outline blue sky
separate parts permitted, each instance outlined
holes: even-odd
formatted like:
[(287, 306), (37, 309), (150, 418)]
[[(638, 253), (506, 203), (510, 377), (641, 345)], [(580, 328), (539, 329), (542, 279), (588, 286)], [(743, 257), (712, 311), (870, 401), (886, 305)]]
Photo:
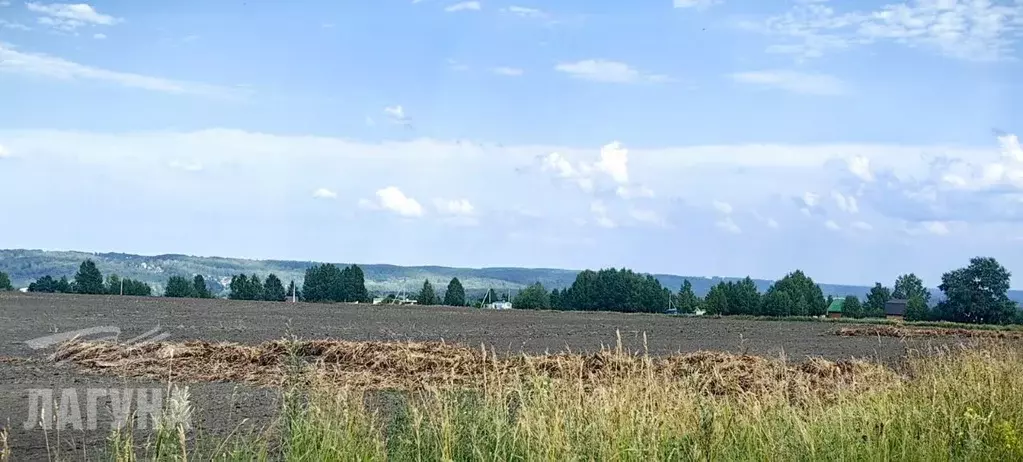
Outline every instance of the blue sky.
[(1007, 268), (1023, 271), (1023, 151), (1015, 134), (1023, 124), (1019, 41), (1023, 35), (1023, 0), (873, 2), (688, 0), (635, 2), (398, 0), (325, 2), (209, 1), (56, 3), (0, 1), (0, 194), (7, 210), (0, 217), (0, 246), (13, 247), (466, 266), (594, 267), (627, 265), (641, 271), (774, 278), (799, 267), (822, 282), (867, 284), (913, 270), (934, 286), (941, 274), (977, 255), (996, 256)]

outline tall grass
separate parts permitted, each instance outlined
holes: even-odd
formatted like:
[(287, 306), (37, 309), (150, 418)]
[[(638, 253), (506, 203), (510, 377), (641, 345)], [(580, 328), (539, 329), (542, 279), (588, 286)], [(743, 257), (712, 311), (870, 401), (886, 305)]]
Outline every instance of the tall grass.
[[(281, 417), (279, 444), (255, 443), (220, 450), (209, 458), (244, 460), (539, 460), (610, 460), (633, 461), (664, 460), (1023, 460), (1023, 354), (1019, 348), (1001, 343), (975, 349), (948, 349), (910, 358), (901, 370), (876, 387), (842, 387), (823, 393), (798, 381), (753, 392), (714, 390), (703, 377), (679, 377), (651, 366), (651, 360), (622, 362), (632, 369), (604, 380), (553, 378), (541, 373), (511, 372), (485, 380), (483, 386), (470, 388), (432, 387), (414, 392), (383, 392), (315, 383), (288, 391)], [(784, 382), (790, 379), (780, 372), (774, 379)]]

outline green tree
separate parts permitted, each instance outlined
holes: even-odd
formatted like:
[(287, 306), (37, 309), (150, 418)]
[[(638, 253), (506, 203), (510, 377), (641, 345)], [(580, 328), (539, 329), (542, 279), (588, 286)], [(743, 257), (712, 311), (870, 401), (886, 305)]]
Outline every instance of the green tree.
[(758, 313), (761, 300), (761, 294), (759, 293), (756, 285), (749, 276), (733, 285), (729, 285), (730, 292), (728, 298), (729, 312), (725, 314), (754, 315)]
[(437, 299), (436, 294), (433, 288), (428, 279), (424, 281), (424, 283), (421, 289), (416, 298), (418, 305), (433, 305), (437, 303)]
[(286, 290), (286, 296), (290, 302), (293, 298), (299, 300), (303, 300), (301, 290), (299, 290), (294, 280), (292, 280)]
[(852, 295), (850, 295), (845, 297), (842, 308), (842, 317), (859, 318), (863, 316), (863, 308), (859, 297)]
[(123, 289), (123, 294), (127, 296), (152, 296), (152, 287), (148, 284), (139, 280), (129, 279), (122, 279)]
[(550, 299), (547, 291), (540, 282), (536, 282), (516, 294), (512, 303), (513, 308), (520, 309), (550, 309)]
[(185, 277), (181, 276), (172, 276), (168, 280), (164, 295), (165, 297), (178, 298), (188, 298), (195, 297), (194, 287), (191, 281)]
[(68, 280), (66, 276), (62, 276), (55, 284), (55, 291), (58, 293), (74, 293), (76, 292), (73, 288), (72, 284)]
[(915, 297), (920, 297), (925, 304), (929, 303), (931, 296), (930, 292), (925, 288), (921, 279), (912, 273), (899, 276), (896, 280), (892, 293), (892, 298), (909, 300)]
[(562, 302), (562, 292), (557, 289), (553, 289), (549, 296), (551, 308), (557, 310), (563, 310), (564, 306)]
[(341, 301), (367, 302), (371, 301), (368, 291), (365, 286), (365, 280), (363, 270), (357, 265), (354, 264), (341, 271)]
[(0, 291), (11, 291), (14, 289), (12, 285), (8, 274), (4, 272), (0, 272)]
[(105, 285), (105, 293), (112, 295), (122, 295), (122, 282), (119, 276), (115, 274), (112, 274), (107, 276), (107, 281)]
[(488, 304), (493, 303), (499, 301), (496, 293), (494, 289), (490, 288), (484, 295), (482, 299), (480, 300), (481, 304)]
[(765, 294), (762, 299), (760, 314), (766, 316), (788, 316), (791, 312), (794, 302), (789, 292), (784, 290), (778, 290), (773, 284)]
[(701, 301), (699, 297), (694, 292), (690, 280), (684, 280), (677, 296), (678, 310), (681, 313), (693, 313), (700, 309)]
[(922, 295), (915, 295), (908, 299), (904, 316), (907, 321), (921, 321), (929, 319), (929, 311), (927, 303)]
[(868, 317), (872, 318), (885, 317), (885, 306), (891, 298), (891, 290), (877, 282), (868, 294), (866, 302), (863, 306), (863, 317)]
[(728, 290), (726, 283), (720, 281), (720, 283), (712, 287), (705, 298), (704, 307), (707, 315), (719, 315), (724, 314), (728, 311), (729, 302), (727, 294)]
[(263, 287), (262, 299), (268, 301), (284, 301), (286, 296), (284, 287), (280, 279), (274, 274), (272, 273), (268, 275)]
[(230, 293), (229, 293), (228, 298), (234, 300), (251, 300), (250, 287), (248, 276), (244, 274), (233, 276), (229, 284)]
[(1008, 298), (1007, 294), (1012, 274), (993, 258), (987, 257), (976, 257), (971, 259), (969, 265), (944, 274), (939, 288), (945, 295), (945, 300), (939, 303), (937, 311), (944, 319), (957, 322), (998, 324), (1012, 322), (1016, 317), (1017, 305)]
[[(795, 270), (773, 284), (769, 291), (779, 292), (786, 292), (792, 305), (785, 308), (772, 304), (769, 311), (762, 305), (761, 314), (772, 316), (786, 316), (790, 315), (811, 316), (820, 316), (826, 313), (827, 305), (826, 300), (820, 287), (800, 270)], [(774, 302), (780, 300), (775, 297)], [(804, 302), (799, 302), (801, 297)]]
[(206, 299), (213, 298), (213, 296), (207, 285), (205, 280), (203, 276), (197, 274), (193, 279), (193, 290), (196, 297), (199, 298)]
[(51, 293), (56, 292), (57, 284), (55, 280), (49, 275), (46, 275), (39, 278), (34, 282), (29, 285), (28, 289), (30, 292)]
[(306, 301), (315, 302), (337, 302), (345, 300), (345, 295), (342, 291), (344, 278), (341, 270), (332, 264), (320, 264), (322, 265), (307, 268), (303, 284), (303, 294)]
[(464, 288), (457, 277), (453, 277), (447, 286), (443, 301), (444, 305), (453, 306), (464, 306), (466, 298)]
[(103, 277), (101, 273), (91, 259), (86, 259), (81, 265), (74, 278), (75, 292), (81, 294), (102, 294), (106, 293)]

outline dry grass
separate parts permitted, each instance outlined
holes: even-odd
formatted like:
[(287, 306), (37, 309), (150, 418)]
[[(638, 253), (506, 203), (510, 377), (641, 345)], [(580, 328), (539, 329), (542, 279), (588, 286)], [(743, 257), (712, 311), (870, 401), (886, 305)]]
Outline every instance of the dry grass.
[(295, 371), (295, 363), (304, 380), (358, 388), (391, 388), (417, 390), (429, 387), (482, 386), (523, 377), (541, 377), (578, 380), (585, 384), (609, 383), (630, 378), (641, 372), (669, 379), (682, 380), (710, 395), (777, 394), (796, 398), (805, 394), (828, 396), (840, 390), (865, 390), (898, 381), (898, 375), (883, 366), (863, 361), (830, 361), (814, 357), (797, 365), (778, 359), (704, 351), (663, 357), (627, 353), (620, 349), (607, 349), (595, 354), (558, 354), (500, 357), (488, 351), (438, 342), (354, 342), (333, 340), (295, 341), (280, 340), (252, 346), (229, 343), (192, 342), (180, 343), (152, 343), (132, 346), (105, 342), (68, 342), (60, 346), (52, 358), (57, 361), (68, 360), (87, 370), (117, 375), (156, 378), (177, 382), (232, 381), (264, 386), (280, 387)]
[(835, 333), (840, 336), (858, 336), (910, 338), (920, 338), (951, 337), (997, 339), (1006, 340), (1018, 340), (1023, 339), (1023, 331), (982, 330), (959, 328), (915, 328), (884, 325), (875, 326), (863, 326), (840, 328)]

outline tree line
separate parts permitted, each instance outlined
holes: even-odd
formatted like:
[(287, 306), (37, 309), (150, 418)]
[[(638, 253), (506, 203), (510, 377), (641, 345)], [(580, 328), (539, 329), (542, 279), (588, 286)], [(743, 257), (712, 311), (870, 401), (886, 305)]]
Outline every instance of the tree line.
[(87, 259), (81, 263), (77, 272), (70, 282), (65, 275), (58, 280), (49, 275), (42, 276), (28, 286), (28, 292), (60, 293), (122, 295), (139, 296), (151, 296), (153, 291), (151, 286), (145, 282), (128, 278), (121, 279), (117, 274), (111, 274), (104, 280), (103, 275), (91, 259)]
[[(681, 313), (703, 312), (712, 315), (795, 316), (823, 316), (832, 302), (832, 296), (825, 297), (819, 285), (799, 269), (774, 282), (763, 294), (750, 277), (735, 281), (723, 281), (712, 287), (704, 297), (696, 296), (688, 279), (674, 293), (652, 276), (627, 269), (607, 268), (581, 271), (569, 288), (548, 291), (539, 281), (519, 291), (512, 300), (513, 308), (661, 313), (670, 307)], [(912, 273), (899, 276), (890, 289), (878, 281), (863, 300), (853, 295), (845, 297), (842, 307), (842, 317), (861, 318), (883, 317), (885, 306), (892, 299), (907, 300), (905, 319), (913, 321), (923, 320), (997, 324), (1023, 323), (1023, 311), (1007, 296), (1012, 274), (992, 257), (975, 257), (965, 266), (943, 274), (938, 288), (943, 298), (936, 304), (931, 303), (932, 295), (919, 277)], [(299, 288), (293, 280), (286, 289), (279, 277), (271, 273), (262, 281), (256, 274), (232, 276), (228, 299), (284, 301), (294, 293), (298, 299), (311, 302), (369, 302), (373, 299), (366, 288), (363, 270), (355, 264), (342, 268), (329, 264), (321, 264), (306, 269), (303, 287)], [(29, 285), (28, 291), (92, 294), (152, 295), (152, 288), (144, 282), (111, 275), (105, 279), (92, 260), (86, 259), (71, 280), (46, 275)], [(480, 299), (468, 301), (465, 290), (457, 276), (449, 281), (442, 297), (427, 279), (415, 297), (418, 304), (461, 306), (508, 299), (507, 294), (497, 294), (492, 288)], [(190, 280), (182, 276), (171, 276), (163, 296), (171, 297), (213, 298), (203, 276), (197, 275)], [(6, 274), (0, 272), (0, 290), (13, 290)], [(395, 300), (392, 294), (384, 303)]]

